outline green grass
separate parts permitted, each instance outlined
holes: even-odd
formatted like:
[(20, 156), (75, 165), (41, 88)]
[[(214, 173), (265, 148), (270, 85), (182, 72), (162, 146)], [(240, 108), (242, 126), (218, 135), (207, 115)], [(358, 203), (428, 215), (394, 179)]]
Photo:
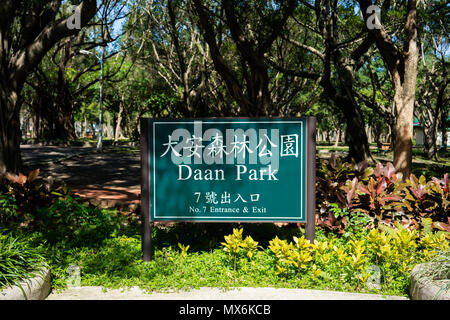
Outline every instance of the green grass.
[[(424, 154), (422, 147), (413, 147), (413, 156), (412, 173), (418, 176), (423, 175), (430, 179), (433, 176), (442, 178), (444, 174), (450, 172), (450, 150), (439, 150), (438, 155), (438, 161), (427, 159)], [(393, 162), (393, 151), (379, 151), (375, 146), (371, 145), (370, 148), (373, 156), (375, 160), (383, 162), (388, 161)], [(323, 150), (344, 152), (348, 152), (348, 146), (339, 146), (337, 147), (325, 145), (318, 145), (316, 150)]]
[[(380, 290), (372, 290), (357, 285), (353, 282), (344, 279), (343, 271), (334, 263), (330, 264), (321, 276), (315, 277), (310, 272), (294, 273), (278, 276), (274, 256), (267, 247), (268, 242), (276, 236), (292, 241), (292, 235), (300, 236), (304, 233), (294, 225), (279, 228), (271, 224), (244, 224), (245, 234), (250, 235), (259, 242), (260, 248), (252, 259), (238, 259), (236, 271), (234, 269), (233, 260), (224, 250), (220, 243), (234, 225), (198, 224), (178, 224), (172, 227), (153, 228), (154, 258), (149, 262), (142, 262), (140, 233), (137, 225), (129, 225), (120, 232), (116, 232), (100, 242), (87, 245), (71, 245), (71, 242), (62, 242), (55, 245), (47, 251), (47, 257), (52, 266), (53, 286), (59, 289), (64, 288), (68, 279), (67, 268), (71, 265), (75, 264), (81, 267), (81, 286), (101, 286), (107, 288), (116, 288), (138, 286), (148, 291), (186, 290), (202, 287), (232, 288), (237, 287), (270, 287), (301, 288), (357, 292), (379, 293), (406, 296), (408, 292), (408, 277), (396, 278)], [(184, 258), (177, 243), (192, 246)], [(323, 231), (317, 230), (316, 239), (324, 240), (328, 238)], [(345, 244), (348, 240), (335, 238), (337, 244)], [(183, 229), (187, 233), (180, 233)]]
[[(83, 275), (81, 283), (85, 285), (102, 286), (113, 288), (128, 286), (138, 286), (149, 291), (156, 291), (163, 292), (168, 290), (187, 289), (206, 287), (230, 288), (237, 287), (286, 287), (290, 288), (299, 287), (315, 287), (307, 276), (298, 278), (285, 278), (276, 276), (273, 267), (273, 259), (266, 252), (260, 252), (250, 261), (240, 261), (239, 270), (235, 272), (228, 256), (222, 249), (218, 248), (208, 251), (201, 251), (191, 252), (184, 259), (179, 251), (171, 247), (156, 251), (153, 261), (149, 262), (141, 262), (140, 240), (134, 238), (128, 239), (120, 238), (110, 240), (106, 249), (96, 254), (85, 250), (80, 256), (80, 264)], [(330, 286), (322, 284), (322, 288), (330, 289)], [(333, 286), (337, 289), (346, 289), (341, 286)]]
[(14, 236), (5, 231), (0, 233), (0, 290), (6, 287), (16, 284), (20, 286), (19, 281), (30, 277), (44, 265), (44, 257), (42, 248), (36, 247), (28, 240), (26, 238)]

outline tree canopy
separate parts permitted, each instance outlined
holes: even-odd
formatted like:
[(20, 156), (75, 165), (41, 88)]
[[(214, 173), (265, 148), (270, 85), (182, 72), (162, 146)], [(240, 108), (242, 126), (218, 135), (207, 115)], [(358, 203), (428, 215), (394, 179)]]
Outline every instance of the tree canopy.
[[(413, 118), (417, 119), (424, 132), (424, 148), (428, 157), (437, 157), (437, 135), (446, 140), (449, 108), (448, 72), (449, 42), (449, 6), (445, 1), (435, 0), (336, 1), (322, 0), (280, 1), (200, 0), (160, 0), (6, 1), (0, 5), (0, 14), (5, 18), (0, 21), (0, 168), (2, 172), (21, 170), (20, 147), (21, 136), (20, 113), (32, 123), (34, 139), (73, 139), (96, 131), (98, 112), (100, 61), (93, 55), (104, 53), (104, 100), (106, 134), (116, 140), (125, 137), (137, 139), (139, 135), (139, 118), (144, 117), (214, 117), (233, 116), (256, 117), (296, 117), (310, 115), (317, 116), (319, 134), (326, 133), (326, 139), (343, 140), (349, 147), (349, 157), (359, 161), (371, 158), (369, 142), (388, 142), (393, 146), (395, 168), (407, 176), (411, 170), (413, 135)], [(91, 51), (91, 56), (80, 54), (80, 50)]]

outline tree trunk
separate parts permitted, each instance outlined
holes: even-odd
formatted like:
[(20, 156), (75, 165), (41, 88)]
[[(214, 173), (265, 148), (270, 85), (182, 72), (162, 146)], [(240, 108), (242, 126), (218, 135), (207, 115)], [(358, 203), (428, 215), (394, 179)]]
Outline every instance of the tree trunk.
[(336, 137), (334, 145), (334, 147), (337, 147), (339, 144), (341, 137), (341, 130), (339, 127), (336, 133)]
[[(21, 135), (20, 128), (20, 110), (18, 94), (16, 90), (8, 90), (6, 85), (0, 87), (0, 173), (11, 172), (18, 173), (21, 168), (22, 164), (20, 150)], [(0, 75), (3, 80), (7, 78)]]
[(442, 135), (441, 146), (445, 151), (447, 147), (447, 123), (448, 111), (444, 111), (446, 112), (442, 112), (441, 123), (441, 133)]
[(88, 125), (86, 114), (85, 112), (84, 115), (83, 127), (82, 132), (82, 138), (83, 138), (87, 135)]
[(381, 144), (382, 134), (382, 127), (380, 123), (376, 122), (374, 122), (371, 126), (371, 130), (372, 142), (375, 142), (378, 150), (381, 150), (382, 142)]
[(436, 142), (437, 134), (437, 130), (429, 129), (428, 130), (424, 130), (424, 153), (426, 158), (429, 159), (437, 159), (437, 140)]
[(106, 136), (107, 139), (109, 139), (113, 138), (113, 133), (114, 135), (113, 128), (111, 122), (111, 115), (109, 112), (105, 112), (106, 123), (104, 125), (104, 132)]
[(431, 123), (427, 126), (424, 118), (422, 122), (424, 133), (424, 151), (426, 159), (433, 159), (438, 160), (438, 154), (437, 154), (439, 146), (437, 144), (437, 139), (439, 128), (439, 122), (442, 117), (442, 105), (440, 104), (438, 98), (438, 102), (436, 104), (435, 109), (431, 117)]
[(30, 136), (34, 139), (38, 138), (40, 126), (40, 119), (38, 114), (37, 113), (33, 113), (33, 127), (32, 136)]
[(331, 97), (334, 101), (336, 105), (343, 113), (346, 121), (345, 140), (346, 143), (349, 147), (349, 153), (348, 157), (355, 159), (356, 162), (360, 162), (371, 158), (370, 150), (365, 128), (365, 123), (358, 106), (346, 97), (337, 95)]
[(413, 121), (413, 103), (411, 103), (402, 97), (402, 92), (401, 88), (398, 88), (394, 97), (396, 112), (397, 114), (394, 129), (395, 138), (394, 143), (394, 166), (397, 172), (401, 173), (404, 179), (408, 178), (411, 172), (412, 154)]
[(123, 95), (121, 101), (120, 99), (119, 107), (119, 111), (117, 117), (116, 127), (115, 130), (114, 141), (117, 142), (118, 140), (123, 138), (123, 135), (121, 127), (122, 125), (122, 121), (124, 109), (124, 102)]
[(349, 147), (349, 157), (355, 159), (356, 162), (360, 162), (367, 159), (371, 157), (369, 146), (366, 134), (363, 120), (360, 114), (353, 107), (345, 108), (344, 114), (346, 119), (347, 126), (346, 127), (346, 143)]
[(37, 92), (39, 95), (39, 99), (33, 106), (34, 112), (40, 116), (42, 131), (41, 129), (38, 135), (38, 139), (55, 140), (57, 139), (66, 140), (76, 139), (75, 127), (74, 127), (72, 107), (70, 101), (62, 99), (56, 99), (56, 101), (51, 101), (51, 99), (43, 90), (41, 93)]
[(55, 103), (55, 110), (59, 110), (57, 117), (55, 117), (55, 131), (53, 135), (55, 139), (70, 140), (76, 139), (75, 126), (74, 128), (73, 110), (72, 99), (65, 74), (66, 73), (66, 69), (70, 61), (71, 44), (71, 40), (69, 37), (65, 42), (65, 48), (63, 52), (63, 58), (61, 62), (58, 66), (57, 89), (57, 95)]
[(369, 127), (371, 126), (367, 127), (366, 132), (368, 139), (369, 146), (372, 142), (373, 144), (372, 129)]
[[(405, 38), (404, 43), (402, 48), (396, 45), (393, 40), (383, 27), (377, 28), (366, 29), (375, 39), (377, 47), (389, 71), (394, 90), (394, 104), (395, 122), (392, 134), (394, 139), (394, 166), (397, 172), (402, 174), (404, 180), (411, 174), (412, 160), (413, 115), (414, 107), (418, 58), (417, 35), (417, 29), (416, 0), (407, 0), (406, 21), (404, 29)], [(370, 18), (367, 11), (368, 7), (373, 4), (371, 0), (358, 0), (365, 22)], [(402, 38), (397, 35), (396, 38)]]
[(417, 71), (418, 53), (417, 41), (416, 12), (416, 0), (410, 0), (408, 3), (408, 12), (405, 27), (407, 38), (404, 49), (405, 57), (403, 74), (398, 74), (398, 69), (393, 73), (394, 77), (394, 83), (395, 93), (394, 98), (396, 115), (395, 132), (394, 165), (397, 171), (403, 174), (403, 179), (409, 178), (412, 167), (412, 148), (414, 107)]
[(405, 72), (403, 85), (400, 81), (400, 76), (396, 75), (396, 81), (394, 81), (394, 87), (395, 91), (394, 100), (396, 117), (392, 134), (394, 143), (393, 154), (393, 160), (396, 171), (402, 174), (403, 179), (409, 178), (412, 168), (412, 149), (414, 105), (415, 86), (416, 74), (410, 68), (409, 72)]
[(70, 140), (76, 139), (76, 136), (74, 124), (72, 107), (69, 101), (64, 101), (59, 109), (60, 111), (55, 119), (54, 133), (52, 135), (53, 139)]

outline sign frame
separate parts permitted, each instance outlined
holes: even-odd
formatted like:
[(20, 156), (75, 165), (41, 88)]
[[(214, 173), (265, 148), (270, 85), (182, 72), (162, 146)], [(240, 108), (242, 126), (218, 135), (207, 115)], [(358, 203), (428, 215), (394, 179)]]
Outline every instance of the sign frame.
[[(305, 120), (305, 161), (305, 187), (304, 194), (306, 216), (305, 222), (300, 222), (305, 224), (306, 238), (313, 243), (315, 235), (315, 211), (316, 193), (315, 189), (316, 171), (316, 118), (309, 116), (307, 117), (275, 117), (271, 118), (263, 117), (259, 118), (251, 117), (220, 117), (198, 118), (160, 118), (156, 119), (144, 118), (140, 118), (140, 138), (141, 160), (141, 211), (142, 233), (142, 243), (143, 261), (151, 261), (153, 256), (152, 249), (152, 229), (154, 222), (159, 221), (167, 222), (171, 221), (175, 222), (206, 223), (267, 223), (282, 222), (282, 220), (248, 220), (242, 219), (221, 221), (219, 220), (186, 220), (178, 219), (170, 220), (166, 219), (160, 220), (151, 220), (151, 203), (152, 199), (151, 178), (151, 170), (150, 166), (151, 160), (150, 140), (151, 136), (150, 126), (153, 121), (159, 120), (168, 121), (173, 120), (174, 122), (182, 120), (189, 121), (206, 121), (211, 120), (218, 121), (235, 120), (264, 121), (262, 120), (273, 121), (279, 120), (294, 121)], [(291, 219), (284, 222), (293, 222)]]

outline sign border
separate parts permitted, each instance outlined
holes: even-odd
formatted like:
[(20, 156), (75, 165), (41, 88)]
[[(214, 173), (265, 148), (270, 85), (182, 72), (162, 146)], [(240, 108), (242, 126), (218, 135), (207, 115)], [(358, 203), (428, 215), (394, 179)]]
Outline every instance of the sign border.
[[(298, 124), (302, 127), (300, 129), (303, 134), (306, 124), (305, 118), (297, 118), (300, 120), (272, 121), (257, 121), (256, 119), (248, 118), (251, 121), (243, 121), (239, 122), (233, 121), (222, 121), (218, 119), (220, 121), (214, 121), (214, 119), (200, 119), (188, 121), (183, 121), (186, 119), (179, 119), (182, 121), (176, 121), (172, 122), (168, 121), (152, 121), (152, 133), (153, 161), (150, 160), (149, 165), (153, 175), (153, 182), (151, 186), (153, 193), (153, 205), (150, 217), (152, 221), (183, 222), (193, 221), (224, 222), (241, 222), (262, 221), (283, 222), (287, 221), (294, 222), (306, 222), (306, 217), (307, 203), (307, 199), (303, 190), (307, 183), (306, 175), (304, 174), (306, 171), (306, 159), (302, 164), (300, 169), (301, 171), (302, 182), (300, 185), (300, 193), (301, 201), (300, 201), (302, 209), (298, 218), (288, 217), (258, 217), (252, 218), (251, 216), (231, 217), (212, 217), (208, 219), (208, 216), (198, 216), (198, 218), (191, 216), (176, 216), (178, 215), (158, 217), (156, 211), (156, 164), (155, 137), (156, 125), (173, 124), (193, 124), (197, 122), (219, 124), (230, 124), (241, 123), (245, 124), (258, 123), (265, 123), (270, 124), (277, 123), (281, 124), (285, 123)], [(300, 157), (304, 157), (306, 150), (305, 146), (306, 140), (306, 129), (305, 134), (302, 136), (300, 149), (301, 153)], [(248, 120), (246, 119), (236, 118), (235, 120)], [(151, 167), (153, 163), (153, 171)]]
[[(262, 117), (217, 117), (195, 118), (158, 118), (159, 120), (168, 121), (172, 120), (177, 121), (183, 120), (192, 121), (223, 120), (229, 119), (240, 120), (267, 120), (271, 119), (276, 120), (296, 120), (305, 119), (305, 145), (304, 147), (306, 158), (304, 171), (306, 179), (305, 185), (306, 189), (303, 193), (305, 198), (306, 214), (305, 221), (291, 220), (282, 220), (288, 222), (305, 223), (305, 228), (306, 238), (312, 243), (315, 237), (315, 208), (316, 196), (315, 192), (316, 168), (316, 118), (311, 116), (305, 117), (276, 117), (272, 118)], [(143, 255), (143, 261), (152, 261), (152, 228), (155, 221), (151, 219), (151, 183), (150, 160), (150, 123), (157, 119), (141, 118), (140, 123), (141, 170), (141, 209), (142, 237), (141, 244)], [(203, 223), (231, 223), (235, 222), (250, 223), (273, 223), (273, 220), (240, 220), (226, 220), (158, 220), (163, 223), (172, 221), (176, 222)], [(276, 221), (281, 223), (281, 220)]]

